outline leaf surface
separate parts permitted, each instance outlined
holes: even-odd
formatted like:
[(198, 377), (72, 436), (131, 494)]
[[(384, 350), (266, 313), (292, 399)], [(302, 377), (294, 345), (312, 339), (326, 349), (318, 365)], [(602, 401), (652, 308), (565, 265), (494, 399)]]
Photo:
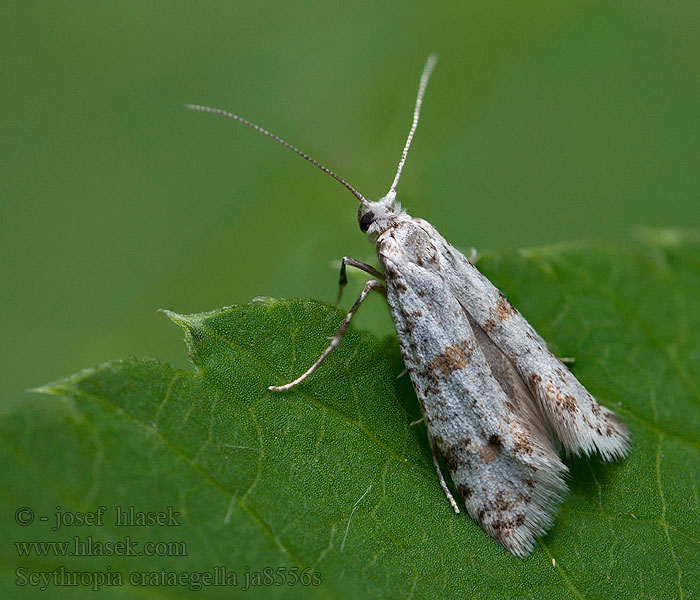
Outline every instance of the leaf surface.
[[(556, 354), (576, 357), (572, 370), (597, 399), (620, 414), (633, 432), (630, 458), (612, 466), (592, 459), (567, 458), (570, 490), (553, 529), (526, 560), (512, 557), (493, 542), (464, 514), (454, 516), (439, 487), (423, 426), (410, 424), (421, 416), (408, 377), (396, 378), (402, 368), (395, 337), (383, 341), (352, 329), (315, 375), (293, 391), (274, 395), (266, 387), (294, 379), (316, 359), (344, 316), (340, 310), (311, 300), (270, 300), (193, 315), (169, 315), (183, 329), (195, 370), (183, 372), (151, 358), (110, 362), (41, 388), (53, 396), (32, 396), (21, 406), (1, 415), (4, 513), (8, 521), (20, 506), (31, 507), (37, 519), (29, 526), (3, 526), (4, 588), (16, 592), (16, 567), (42, 572), (56, 569), (121, 572), (125, 585), (102, 588), (103, 597), (123, 597), (130, 572), (211, 572), (218, 565), (237, 576), (237, 592), (259, 571), (261, 580), (245, 593), (249, 597), (394, 598), (459, 597), (482, 598), (697, 598), (699, 592), (700, 538), (700, 235), (670, 231), (647, 231), (637, 241), (616, 246), (556, 247), (485, 256), (478, 265), (535, 326)], [(187, 556), (18, 556), (17, 541), (73, 541), (74, 536), (112, 543), (130, 535), (141, 551), (147, 542), (185, 542)], [(138, 511), (176, 511), (180, 525), (125, 527), (115, 525), (115, 510), (133, 506)], [(57, 505), (64, 511), (91, 511), (106, 506), (102, 526), (72, 525), (51, 532)], [(320, 573), (321, 585), (287, 585), (292, 568)], [(140, 586), (141, 595), (178, 597), (188, 585)], [(285, 567), (285, 585), (266, 585), (264, 568)], [(198, 597), (231, 596), (232, 587), (205, 586)], [(51, 590), (69, 597), (82, 589), (52, 586)]]

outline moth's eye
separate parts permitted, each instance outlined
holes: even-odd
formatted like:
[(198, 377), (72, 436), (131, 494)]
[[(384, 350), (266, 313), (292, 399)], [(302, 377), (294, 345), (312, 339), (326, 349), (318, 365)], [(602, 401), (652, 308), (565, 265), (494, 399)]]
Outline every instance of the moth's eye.
[(374, 220), (374, 214), (371, 212), (363, 214), (359, 221), (359, 226), (362, 232), (366, 232)]

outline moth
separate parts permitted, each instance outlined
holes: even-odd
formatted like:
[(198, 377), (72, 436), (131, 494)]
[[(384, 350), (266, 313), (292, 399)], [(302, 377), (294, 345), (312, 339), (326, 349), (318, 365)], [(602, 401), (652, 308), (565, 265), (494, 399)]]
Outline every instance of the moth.
[(440, 485), (456, 514), (460, 511), (441, 471), (438, 454), (442, 456), (467, 512), (493, 538), (517, 557), (531, 553), (536, 539), (552, 526), (554, 516), (567, 488), (565, 478), (568, 470), (558, 454), (561, 448), (574, 455), (598, 453), (606, 461), (623, 458), (629, 450), (629, 430), (611, 410), (599, 404), (558, 358), (548, 349), (545, 341), (492, 283), (427, 221), (409, 216), (397, 200), (396, 190), (418, 122), (424, 93), (437, 57), (430, 55), (422, 73), (410, 129), (390, 191), (378, 201), (368, 201), (353, 186), (297, 148), (259, 126), (229, 112), (204, 106), (186, 105), (189, 109), (218, 114), (239, 122), (279, 142), (339, 181), (359, 200), (358, 220), (360, 228), (376, 246), (381, 269), (344, 256), (340, 271), (340, 291), (347, 281), (346, 266), (354, 267), (372, 275), (322, 355), (306, 372), (290, 383), (268, 387), (277, 392), (287, 391), (311, 376), (341, 340), (354, 314), (372, 289), (385, 293), (396, 327), (401, 353), (419, 400)]

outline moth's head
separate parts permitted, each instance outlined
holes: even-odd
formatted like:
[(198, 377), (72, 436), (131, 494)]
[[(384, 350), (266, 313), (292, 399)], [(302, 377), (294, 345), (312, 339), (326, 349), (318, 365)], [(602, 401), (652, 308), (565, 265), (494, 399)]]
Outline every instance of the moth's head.
[(361, 231), (368, 234), (371, 238), (375, 238), (382, 233), (396, 226), (400, 217), (405, 214), (396, 198), (396, 192), (392, 190), (389, 194), (375, 202), (366, 201), (360, 204), (358, 211), (358, 222)]

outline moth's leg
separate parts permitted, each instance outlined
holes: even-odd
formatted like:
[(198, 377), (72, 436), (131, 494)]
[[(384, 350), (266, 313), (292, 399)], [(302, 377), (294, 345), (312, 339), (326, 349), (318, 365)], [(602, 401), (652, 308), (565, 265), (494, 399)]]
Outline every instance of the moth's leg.
[(460, 512), (459, 508), (447, 485), (440, 468), (437, 452), (437, 447), (429, 431), (427, 431), (430, 444), (434, 463), (439, 479), (440, 484), (447, 498), (455, 513), (459, 514)]
[(471, 247), (470, 250), (470, 254), (468, 258), (468, 260), (471, 264), (475, 265), (478, 261), (480, 257), (479, 256), (478, 252), (475, 247)]
[(346, 266), (349, 265), (365, 272), (384, 281), (385, 276), (375, 268), (370, 265), (349, 257), (343, 257), (341, 264), (339, 278), (339, 286), (336, 304), (339, 304), (342, 294), (344, 288), (347, 283)]
[(376, 289), (385, 293), (386, 289), (383, 283), (377, 280), (369, 280), (366, 283), (360, 295), (351, 308), (335, 334), (331, 339), (330, 344), (313, 365), (304, 373), (292, 382), (279, 386), (268, 386), (269, 391), (286, 391), (297, 385), (313, 374), (334, 348), (339, 345), (346, 330), (353, 316), (361, 304), (372, 289)]
[(559, 357), (560, 362), (564, 363), (565, 364), (572, 364), (576, 362), (576, 361), (575, 357)]

